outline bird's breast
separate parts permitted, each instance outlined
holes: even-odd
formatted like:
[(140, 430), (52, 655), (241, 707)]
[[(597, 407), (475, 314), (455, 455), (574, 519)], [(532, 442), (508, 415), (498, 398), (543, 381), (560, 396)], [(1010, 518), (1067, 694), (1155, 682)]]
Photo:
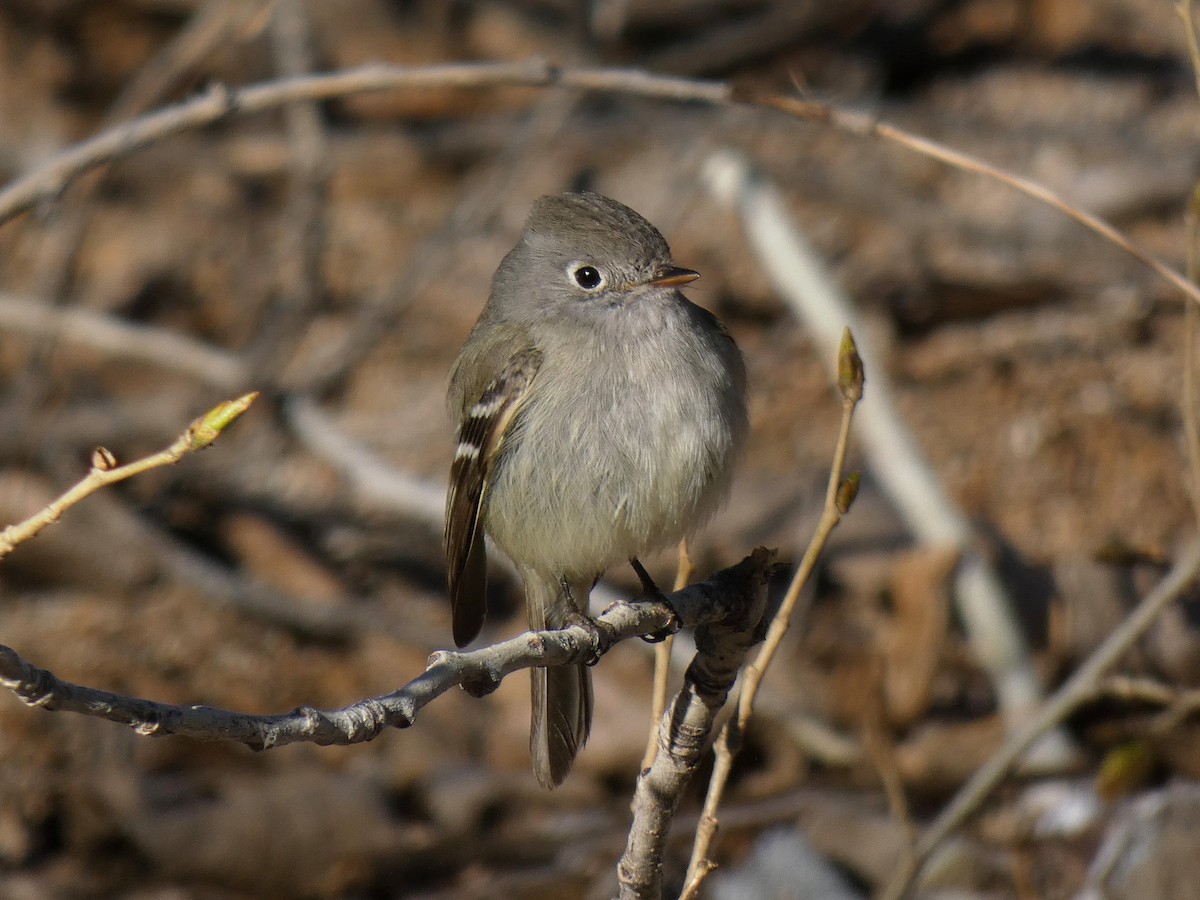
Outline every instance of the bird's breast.
[(545, 351), (545, 359), (497, 462), (484, 519), (490, 534), (515, 561), (551, 572), (593, 577), (616, 562), (674, 542), (706, 520), (725, 493), (729, 470), (746, 426), (741, 380), (731, 376), (728, 352), (737, 353), (727, 338), (697, 341), (669, 325), (616, 335), (594, 334), (571, 352)]

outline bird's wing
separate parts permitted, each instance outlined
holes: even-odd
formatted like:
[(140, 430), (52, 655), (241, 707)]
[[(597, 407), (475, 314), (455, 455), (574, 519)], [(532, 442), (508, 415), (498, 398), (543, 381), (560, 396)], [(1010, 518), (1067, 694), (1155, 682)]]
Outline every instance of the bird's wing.
[(453, 633), (456, 644), (461, 647), (473, 640), (481, 630), (485, 617), (486, 557), (481, 522), (481, 512), (494, 462), (510, 426), (542, 361), (541, 353), (533, 348), (525, 348), (511, 356), (500, 372), (485, 388), (473, 405), (465, 410), (457, 435), (457, 443), (448, 488), (444, 541), (448, 564), (448, 585), (452, 605)]

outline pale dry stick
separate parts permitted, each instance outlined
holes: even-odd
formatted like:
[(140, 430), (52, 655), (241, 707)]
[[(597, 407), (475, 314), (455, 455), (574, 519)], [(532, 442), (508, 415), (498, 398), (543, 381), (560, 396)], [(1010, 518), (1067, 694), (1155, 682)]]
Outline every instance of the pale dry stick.
[(863, 395), (864, 371), (851, 330), (846, 328), (839, 348), (837, 384), (842, 397), (842, 415), (821, 516), (803, 557), (772, 620), (762, 647), (743, 674), (736, 712), (723, 726), (714, 746), (715, 762), (707, 791), (680, 900), (695, 898), (705, 877), (714, 867), (708, 854), (719, 823), (718, 810), (735, 757), (740, 750), (746, 728), (753, 713), (756, 696), (763, 677), (794, 620), (801, 621), (806, 610), (799, 605), (803, 590), (830, 535), (852, 503), (858, 487), (858, 475), (844, 479), (845, 461), (855, 410)]
[(858, 136), (879, 138), (957, 168), (990, 178), (1055, 209), (1132, 255), (1195, 302), (1200, 304), (1200, 287), (1123, 235), (1109, 223), (1080, 209), (1040, 184), (1005, 171), (973, 157), (888, 124), (871, 115), (842, 109), (826, 103), (780, 95), (737, 92), (731, 83), (656, 75), (633, 69), (565, 68), (537, 60), (525, 63), (471, 63), (408, 67), (375, 63), (354, 69), (235, 88), (216, 85), (200, 96), (109, 129), (57, 155), (0, 190), (0, 224), (62, 191), (73, 179), (96, 166), (181, 131), (207, 125), (231, 115), (257, 113), (299, 100), (330, 99), (354, 94), (402, 89), (441, 87), (472, 89), (518, 86), (543, 88), (556, 87), (716, 106), (739, 105), (777, 110), (796, 119), (824, 124)]
[(325, 100), (361, 93), (441, 87), (472, 89), (512, 86), (535, 87), (561, 86), (593, 91), (627, 93), (645, 97), (716, 104), (730, 102), (731, 88), (726, 84), (656, 76), (628, 69), (594, 69), (566, 70), (542, 60), (522, 63), (468, 63), (413, 67), (374, 63), (344, 71), (267, 82), (236, 88), (215, 84), (201, 95), (177, 105), (153, 112), (106, 130), (62, 152), (0, 190), (0, 224), (41, 201), (54, 197), (71, 181), (96, 166), (182, 131), (208, 125), (234, 114), (258, 113), (300, 100)]
[[(647, 768), (654, 762), (658, 746), (658, 727), (666, 708), (672, 653), (675, 635), (671, 634), (655, 645), (654, 656), (654, 668), (649, 735), (641, 766), (643, 770)], [(673, 587), (675, 591), (681, 590), (690, 580), (694, 572), (694, 564), (690, 556), (687, 539), (680, 540), (678, 548), (677, 568)]]
[(443, 526), (446, 498), (444, 485), (396, 469), (339, 429), (326, 412), (313, 399), (303, 396), (289, 396), (284, 399), (282, 406), (283, 420), (305, 448), (334, 467), (347, 482), (360, 501), (413, 516), (430, 524), (440, 531)]
[(576, 664), (598, 658), (620, 641), (655, 633), (677, 620), (687, 627), (702, 627), (728, 620), (734, 611), (751, 607), (761, 592), (761, 558), (767, 551), (760, 549), (740, 563), (668, 596), (665, 602), (653, 600), (613, 604), (595, 619), (595, 627), (580, 625), (550, 632), (532, 632), (468, 653), (437, 651), (430, 657), (425, 671), (396, 691), (335, 710), (321, 710), (304, 706), (280, 715), (255, 715), (199, 705), (182, 707), (118, 694), (66, 682), (22, 659), (10, 648), (0, 645), (0, 686), (12, 691), (31, 707), (93, 716), (128, 725), (139, 734), (149, 736), (180, 735), (197, 740), (239, 742), (259, 751), (302, 741), (322, 745), (346, 745), (372, 740), (389, 727), (408, 728), (425, 705), (457, 685), (478, 697), (491, 692), (512, 672), (537, 666)]
[(33, 336), (54, 336), (60, 341), (87, 347), (115, 357), (147, 363), (194, 378), (211, 387), (225, 391), (244, 389), (249, 379), (249, 371), (235, 354), (179, 333), (154, 326), (124, 321), (115, 317), (80, 308), (63, 308), (31, 298), (0, 292), (0, 330)]
[(176, 463), (189, 454), (211, 445), (224, 430), (246, 411), (258, 396), (256, 391), (235, 399), (219, 404), (197, 419), (167, 448), (150, 456), (119, 466), (111, 453), (99, 447), (93, 452), (91, 469), (83, 479), (40, 511), (22, 522), (11, 525), (0, 531), (0, 559), (9, 554), (15, 547), (37, 535), (42, 529), (58, 520), (64, 512), (101, 488), (152, 469)]
[[(328, 141), (325, 125), (315, 100), (303, 100), (287, 104), (283, 109), (288, 140), (288, 165), (287, 196), (281, 216), (282, 235), (276, 259), (278, 286), (262, 314), (264, 322), (246, 355), (258, 379), (275, 383), (292, 354), (323, 287), (322, 257), (325, 241), (325, 205), (330, 172)], [(271, 9), (270, 34), (277, 68), (283, 77), (302, 77), (312, 72), (315, 62), (310, 20), (303, 0), (276, 0)]]
[(1200, 544), (1193, 544), (1152, 592), (1148, 594), (1081, 666), (1045, 702), (1036, 716), (1017, 732), (963, 785), (922, 836), (911, 857), (895, 874), (882, 894), (883, 900), (901, 900), (907, 893), (926, 862), (948, 836), (964, 824), (980, 807), (994, 789), (1014, 770), (1024, 754), (1038, 741), (1095, 696), (1109, 670), (1116, 665), (1165, 610), (1200, 579)]
[[(954, 583), (955, 603), (976, 656), (992, 681), (1001, 708), (1012, 727), (1020, 725), (1037, 707), (1044, 695), (1023, 635), (1011, 609), (1005, 588), (979, 548), (977, 534), (966, 514), (952, 501), (900, 414), (885, 368), (874, 364), (880, 355), (869, 345), (856, 308), (841, 294), (818, 255), (796, 226), (779, 191), (735, 153), (714, 154), (706, 172), (712, 191), (739, 209), (749, 241), (780, 294), (822, 346), (832, 353), (843, 327), (848, 324), (860, 337), (861, 352), (872, 369), (872, 389), (857, 416), (856, 427), (873, 470), (886, 494), (919, 540), (928, 545), (955, 547), (963, 552)], [(1045, 768), (1060, 767), (1070, 756), (1070, 741), (1063, 732), (1056, 732), (1040, 745), (1034, 762)]]

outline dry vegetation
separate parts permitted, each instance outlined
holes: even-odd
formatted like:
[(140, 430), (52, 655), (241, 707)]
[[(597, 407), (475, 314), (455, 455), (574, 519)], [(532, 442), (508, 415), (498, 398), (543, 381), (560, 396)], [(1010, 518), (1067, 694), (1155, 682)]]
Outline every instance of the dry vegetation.
[[(69, 680), (159, 700), (260, 712), (344, 705), (407, 683), (450, 638), (437, 524), (390, 500), (378, 473), (348, 479), (345, 463), (360, 450), (440, 490), (453, 442), (442, 399), (446, 372), (533, 197), (585, 185), (632, 204), (665, 232), (680, 263), (704, 272), (691, 295), (725, 319), (746, 353), (752, 384), (752, 441), (729, 505), (692, 545), (701, 577), (765, 543), (798, 560), (819, 515), (841, 408), (826, 359), (782, 304), (730, 208), (707, 191), (701, 172), (715, 151), (740, 150), (780, 187), (796, 220), (862, 310), (905, 417), (950, 494), (985, 533), (1048, 686), (1060, 683), (1159, 579), (1194, 531), (1182, 427), (1183, 301), (1175, 288), (1074, 222), (1000, 185), (884, 143), (760, 110), (515, 87), (466, 91), (442, 87), (347, 97), (193, 128), (99, 169), (0, 229), (0, 525), (27, 517), (81, 476), (98, 444), (125, 461), (162, 448), (198, 413), (246, 389), (264, 396), (216, 447), (97, 494), (3, 561), (0, 643)], [(110, 124), (205, 89), (380, 61), (408, 64), (541, 57), (572, 65), (625, 65), (787, 93), (797, 77), (810, 95), (863, 110), (1032, 178), (1101, 216), (1176, 269), (1184, 266), (1186, 204), (1200, 160), (1200, 109), (1181, 24), (1169, 0), (852, 0), (828, 4), (762, 0), (600, 0), (590, 21), (568, 0), (256, 3), (215, 0), (12, 0), (0, 6), (0, 182), (6, 183)], [(602, 897), (612, 894), (648, 717), (651, 652), (627, 642), (597, 665), (594, 737), (561, 790), (540, 792), (528, 770), (528, 686), (519, 675), (483, 701), (455, 692), (428, 706), (415, 726), (348, 749), (297, 745), (255, 755), (241, 746), (142, 737), (103, 720), (45, 713), (0, 694), (0, 897), (249, 897), (253, 896)], [(777, 896), (770, 888), (838, 874), (848, 897), (880, 890), (912, 835), (900, 812), (926, 823), (1005, 737), (994, 695), (949, 606), (952, 553), (916, 545), (852, 446), (864, 489), (826, 552), (804, 626), (792, 630), (766, 680), (726, 797), (711, 896)], [(1107, 898), (1194, 897), (1196, 792), (1200, 656), (1194, 604), (1186, 598), (1152, 628), (1103, 695), (1067, 722), (1080, 751), (1074, 769), (1007, 783), (929, 871), (922, 891), (989, 897), (1073, 897), (1112, 829), (1143, 814), (1108, 874)], [(666, 869), (669, 888), (680, 888), (704, 786), (685, 799)], [(489, 639), (524, 629), (514, 585), (497, 573)], [(189, 337), (214, 353), (194, 359), (175, 345), (148, 360), (163, 334)], [(118, 347), (97, 338), (110, 323), (146, 326)], [(646, 563), (663, 583), (675, 564), (666, 554)], [(634, 593), (633, 573), (614, 571), (613, 586)], [(40, 327), (57, 310), (83, 324)]]

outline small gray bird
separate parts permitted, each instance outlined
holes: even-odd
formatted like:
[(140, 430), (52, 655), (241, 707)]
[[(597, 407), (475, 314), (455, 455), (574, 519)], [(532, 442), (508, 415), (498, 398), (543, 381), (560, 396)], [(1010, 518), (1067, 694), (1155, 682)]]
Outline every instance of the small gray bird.
[[(644, 576), (637, 556), (678, 541), (707, 521), (727, 492), (730, 471), (747, 432), (744, 363), (734, 341), (714, 316), (688, 301), (677, 289), (700, 276), (672, 263), (669, 247), (659, 231), (629, 207), (595, 193), (569, 193), (536, 200), (517, 245), (505, 256), (494, 277), (491, 295), (450, 373), (449, 404), (459, 424), (448, 494), (445, 536), (455, 643), (462, 647), (476, 637), (485, 621), (485, 532), (514, 563), (524, 583), (531, 630), (558, 629), (584, 620), (590, 588), (608, 567), (627, 560)], [(531, 750), (535, 776), (548, 789), (561, 783), (589, 733), (592, 710), (590, 675), (586, 666), (533, 668)]]

